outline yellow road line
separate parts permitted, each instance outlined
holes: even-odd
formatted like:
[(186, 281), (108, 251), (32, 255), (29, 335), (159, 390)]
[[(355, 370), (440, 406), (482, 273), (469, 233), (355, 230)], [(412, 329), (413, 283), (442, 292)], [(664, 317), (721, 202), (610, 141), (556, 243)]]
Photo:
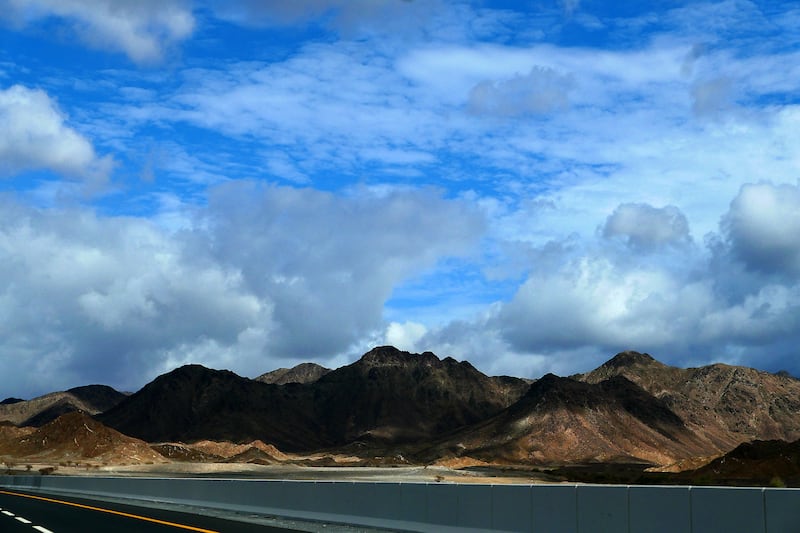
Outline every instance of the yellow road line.
[(173, 527), (203, 533), (218, 533), (220, 532), (195, 527), (156, 519), (118, 511), (85, 505), (72, 502), (31, 495), (0, 490), (0, 494), (22, 497), (71, 506), (79, 508), (112, 514)]

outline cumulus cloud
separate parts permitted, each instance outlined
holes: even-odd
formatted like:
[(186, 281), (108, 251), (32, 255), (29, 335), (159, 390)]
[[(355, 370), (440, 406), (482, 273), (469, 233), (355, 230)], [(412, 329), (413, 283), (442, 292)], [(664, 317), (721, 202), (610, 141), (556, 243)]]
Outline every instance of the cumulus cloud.
[(268, 300), (256, 297), (243, 290), (240, 273), (187, 254), (180, 239), (164, 233), (146, 221), (122, 218), (103, 219), (86, 210), (58, 211), (38, 211), (4, 200), (0, 209), (0, 279), (0, 309), (3, 344), (0, 348), (3, 389), (24, 386), (35, 389), (38, 382), (66, 385), (106, 380), (123, 387), (136, 387), (138, 377), (163, 369), (166, 351), (182, 347), (189, 352), (194, 345), (212, 339), (225, 346), (235, 345), (238, 337), (250, 328), (269, 328), (271, 308)]
[(733, 253), (748, 269), (769, 274), (779, 274), (795, 276), (800, 272), (800, 187), (788, 184), (776, 185), (765, 183), (744, 185), (730, 206), (729, 212), (724, 216), (722, 223), (723, 230)]
[(641, 265), (627, 266), (614, 262), (607, 257), (582, 256), (556, 271), (532, 275), (518, 290), (513, 300), (503, 307), (497, 318), (504, 336), (519, 351), (546, 352), (592, 346), (607, 350), (621, 349), (627, 346), (649, 347), (666, 345), (690, 333), (694, 322), (712, 302), (708, 286), (701, 283), (692, 283), (673, 275), (668, 269)]
[(568, 104), (567, 94), (573, 82), (570, 76), (559, 73), (552, 69), (544, 67), (534, 67), (526, 76), (518, 75), (509, 79), (497, 81), (483, 81), (474, 86), (470, 91), (468, 99), (468, 108), (472, 113), (503, 116), (515, 116), (545, 113), (566, 108)]
[(8, 394), (28, 395), (45, 383), (50, 387), (66, 387), (98, 381), (133, 390), (157, 374), (191, 361), (252, 376), (282, 365), (285, 360), (331, 359), (372, 333), (385, 328), (382, 318), (384, 302), (403, 279), (435, 266), (440, 257), (466, 252), (482, 232), (482, 218), (461, 202), (443, 200), (434, 192), (391, 192), (379, 197), (358, 191), (344, 197), (317, 191), (232, 183), (215, 189), (208, 207), (194, 212), (183, 230), (167, 231), (144, 219), (100, 216), (88, 210), (39, 210), (23, 206), (10, 199), (0, 199), (0, 361), (0, 388)]
[(417, 351), (417, 342), (424, 337), (427, 332), (427, 328), (422, 324), (410, 321), (401, 323), (397, 322), (391, 322), (388, 326), (385, 333), (385, 344), (394, 346), (401, 350), (412, 351)]
[(10, 176), (29, 169), (48, 169), (61, 173), (94, 181), (105, 180), (111, 169), (111, 159), (98, 157), (90, 142), (82, 135), (66, 124), (66, 117), (44, 91), (16, 85), (0, 91), (0, 176)]
[(439, 258), (466, 252), (483, 233), (483, 218), (464, 203), (443, 201), (430, 191), (389, 192), (381, 196), (361, 192), (342, 201), (332, 194), (313, 190), (258, 186), (253, 184), (237, 183), (219, 188), (211, 197), (209, 212), (212, 219), (212, 251), (218, 262), (237, 265), (251, 291), (269, 295), (275, 303), (274, 320), (280, 325), (271, 342), (275, 354), (309, 357), (341, 351), (358, 338), (382, 327), (383, 304), (399, 281), (433, 267)]
[(602, 231), (603, 236), (607, 238), (621, 238), (631, 247), (638, 250), (649, 250), (668, 245), (678, 245), (688, 243), (690, 239), (688, 222), (684, 214), (675, 206), (666, 206), (662, 208), (657, 208), (647, 204), (627, 203), (619, 205), (612, 214), (607, 218)]
[[(718, 231), (708, 236), (706, 249), (688, 242), (688, 221), (676, 207), (655, 208), (646, 204), (622, 204), (610, 215), (596, 240), (560, 245), (551, 242), (527, 254), (531, 259), (530, 273), (508, 301), (498, 301), (470, 320), (459, 320), (430, 329), (416, 343), (417, 350), (429, 348), (469, 358), (475, 365), (493, 372), (536, 376), (548, 370), (564, 374), (588, 370), (624, 348), (648, 351), (669, 364), (695, 366), (719, 361), (770, 370), (788, 369), (799, 375), (795, 348), (800, 339), (800, 283), (797, 276), (800, 271), (800, 186), (763, 184), (744, 185), (723, 216)], [(613, 244), (614, 239), (623, 239), (627, 245), (623, 249)]]
[(166, 47), (189, 36), (194, 28), (194, 19), (191, 11), (183, 0), (142, 0), (121, 2), (113, 0), (0, 0), (0, 15), (20, 27), (49, 18), (55, 18), (69, 27), (82, 40), (93, 47), (103, 49), (109, 47), (123, 52), (137, 63), (148, 63), (160, 60)]

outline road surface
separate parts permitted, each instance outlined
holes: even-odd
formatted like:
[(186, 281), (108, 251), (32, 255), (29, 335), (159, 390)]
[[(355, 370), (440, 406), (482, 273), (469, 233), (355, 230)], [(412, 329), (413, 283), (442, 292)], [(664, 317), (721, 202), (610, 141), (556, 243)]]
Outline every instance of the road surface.
[(124, 533), (261, 533), (287, 531), (281, 528), (227, 520), (216, 517), (209, 517), (182, 512), (95, 501), (87, 499), (39, 494), (21, 491), (0, 489), (0, 530), (4, 533), (86, 533), (101, 532)]

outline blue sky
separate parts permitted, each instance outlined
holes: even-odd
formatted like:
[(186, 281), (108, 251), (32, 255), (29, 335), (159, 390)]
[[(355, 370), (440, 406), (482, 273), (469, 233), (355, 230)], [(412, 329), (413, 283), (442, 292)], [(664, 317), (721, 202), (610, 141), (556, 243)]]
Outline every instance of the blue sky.
[(24, 397), (97, 381), (130, 391), (180, 364), (193, 362), (250, 376), (305, 361), (340, 367), (378, 343), (469, 360), (485, 373), (534, 377), (590, 370), (622, 349), (645, 350), (666, 363), (687, 367), (718, 362), (800, 373), (800, 135), (800, 10), (794, 2), (405, 1), (397, 0), (200, 1), (0, 0), (0, 395)]

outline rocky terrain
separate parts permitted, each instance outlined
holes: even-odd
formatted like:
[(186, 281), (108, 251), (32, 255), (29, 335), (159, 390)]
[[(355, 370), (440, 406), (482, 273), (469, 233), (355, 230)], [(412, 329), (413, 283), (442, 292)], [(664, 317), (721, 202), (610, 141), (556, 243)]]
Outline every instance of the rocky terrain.
[(800, 381), (790, 376), (773, 374), (749, 368), (717, 364), (696, 368), (683, 369), (664, 365), (648, 355), (635, 352), (622, 352), (592, 372), (574, 377), (590, 383), (598, 383), (613, 376), (624, 376), (661, 400), (680, 417), (693, 432), (711, 442), (721, 451), (728, 451), (741, 443), (757, 439), (762, 440), (778, 439), (792, 441), (800, 438)]
[(799, 484), (797, 443), (800, 438), (800, 381), (789, 376), (722, 364), (683, 369), (662, 364), (646, 354), (623, 351), (593, 371), (569, 377), (547, 375), (537, 380), (486, 376), (467, 363), (429, 353), (412, 354), (389, 347), (377, 347), (352, 364), (331, 371), (312, 364), (277, 370), (252, 379), (191, 364), (160, 376), (130, 397), (103, 386), (82, 387), (26, 401), (8, 400), (0, 403), (0, 457), (11, 460), (124, 464), (193, 471), (201, 464), (223, 468), (287, 468), (417, 466), (517, 476), (548, 481), (571, 480), (617, 482), (702, 482)]
[(255, 378), (256, 381), (271, 384), (284, 385), (290, 383), (313, 383), (331, 371), (331, 370), (315, 363), (303, 363), (291, 368), (280, 368), (263, 374)]
[(307, 392), (307, 386), (298, 384), (278, 385), (266, 384), (239, 376), (229, 371), (210, 370), (199, 365), (187, 365), (160, 376), (113, 408), (97, 417), (99, 421), (125, 434), (150, 442), (192, 442), (198, 440), (222, 440), (240, 443), (259, 439), (268, 441), (281, 449), (293, 451), (316, 449), (332, 445), (313, 417), (310, 401), (314, 398)]
[(533, 384), (526, 395), (507, 409), (481, 423), (466, 427), (452, 434), (424, 453), (428, 456), (465, 455), (487, 461), (515, 464), (561, 464), (573, 462), (647, 462), (658, 464), (671, 463), (681, 458), (703, 455), (714, 445), (692, 432), (664, 401), (651, 395), (625, 377), (615, 376), (595, 384), (548, 374)]
[(111, 463), (118, 464), (156, 462), (167, 462), (163, 455), (157, 453), (145, 442), (122, 434), (103, 425), (84, 413), (70, 412), (38, 428), (21, 428), (17, 431), (0, 431), (0, 450), (3, 455), (30, 462), (77, 462), (91, 460), (97, 463)]

